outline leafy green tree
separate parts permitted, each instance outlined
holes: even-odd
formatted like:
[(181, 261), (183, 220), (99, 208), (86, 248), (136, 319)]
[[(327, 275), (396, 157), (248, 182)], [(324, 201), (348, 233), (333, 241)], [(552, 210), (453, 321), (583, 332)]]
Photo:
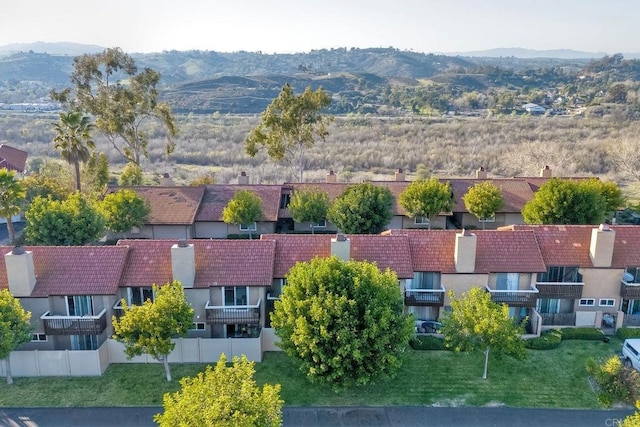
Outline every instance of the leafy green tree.
[(349, 187), (338, 197), (333, 202), (327, 214), (328, 219), (333, 223), (343, 232), (349, 234), (377, 234), (383, 231), (392, 218), (393, 195), (387, 187), (374, 185), (370, 183), (361, 183)]
[(328, 133), (327, 126), (333, 118), (323, 116), (320, 111), (331, 104), (331, 97), (320, 88), (313, 92), (309, 86), (301, 95), (295, 95), (292, 87), (287, 82), (278, 95), (262, 114), (261, 121), (258, 126), (251, 130), (244, 142), (246, 153), (253, 157), (257, 154), (261, 146), (266, 148), (268, 156), (274, 160), (281, 161), (288, 157), (292, 157), (291, 162), (298, 165), (300, 182), (303, 178), (303, 173), (306, 167), (305, 151), (313, 146), (316, 137), (324, 140)]
[(62, 158), (74, 167), (76, 182), (76, 190), (81, 192), (81, 180), (80, 163), (84, 163), (88, 161), (91, 155), (91, 150), (95, 150), (95, 145), (91, 135), (93, 127), (89, 117), (85, 115), (80, 111), (60, 112), (58, 122), (53, 124), (55, 135), (53, 139), (53, 146), (55, 150), (60, 151)]
[(23, 309), (18, 299), (14, 298), (6, 288), (0, 291), (0, 360), (5, 359), (7, 385), (13, 383), (11, 372), (9, 356), (11, 352), (24, 343), (31, 341), (32, 337), (32, 329), (30, 323), (31, 313)]
[[(494, 217), (496, 213), (504, 206), (504, 198), (501, 189), (489, 181), (483, 181), (472, 186), (462, 198), (467, 210), (480, 220)], [(485, 221), (482, 222), (483, 230), (485, 227)]]
[(119, 186), (137, 186), (142, 185), (143, 181), (143, 177), (142, 168), (138, 165), (134, 163), (130, 162), (125, 165), (122, 171), (119, 178)]
[(122, 189), (113, 193), (107, 194), (102, 201), (101, 206), (105, 221), (106, 228), (115, 233), (120, 233), (129, 231), (133, 227), (142, 227), (147, 219), (151, 209), (144, 199), (138, 196), (135, 191), (127, 189)]
[(630, 404), (640, 399), (640, 374), (632, 367), (625, 366), (618, 355), (613, 355), (600, 364), (592, 358), (587, 361), (586, 368), (587, 372), (593, 377), (599, 386), (598, 399), (603, 406), (610, 407), (614, 404), (619, 403), (625, 403)]
[(194, 311), (186, 297), (182, 285), (177, 280), (162, 286), (153, 285), (153, 290), (156, 296), (155, 301), (147, 300), (141, 305), (134, 305), (128, 306), (125, 299), (120, 300), (125, 313), (119, 319), (113, 316), (114, 339), (122, 342), (125, 346), (125, 354), (129, 358), (143, 354), (148, 354), (163, 363), (167, 381), (171, 382), (171, 374), (168, 360), (168, 356), (175, 347), (172, 338), (186, 335), (193, 322)]
[(76, 192), (70, 195), (67, 199), (60, 201), (50, 198), (36, 197), (25, 212), (26, 223), (24, 231), (27, 242), (34, 245), (57, 246), (77, 246), (89, 243), (104, 235), (105, 228), (104, 219), (99, 210), (80, 193)]
[(50, 197), (54, 200), (63, 200), (67, 198), (70, 193), (68, 189), (61, 185), (59, 181), (54, 178), (42, 173), (36, 173), (23, 178), (22, 183), (26, 189), (26, 206), (30, 205), (31, 201), (37, 197), (41, 197), (45, 198)]
[(420, 180), (410, 183), (399, 196), (399, 204), (403, 207), (410, 218), (425, 217), (429, 218), (429, 230), (431, 227), (431, 221), (434, 216), (442, 212), (447, 212), (452, 209), (454, 202), (452, 192), (449, 183), (442, 183), (434, 177), (427, 180)]
[(0, 168), (0, 216), (6, 218), (8, 237), (12, 243), (15, 239), (15, 230), (11, 216), (19, 214), (26, 200), (26, 190), (23, 183), (15, 179), (15, 171), (10, 171), (6, 168)]
[[(240, 190), (235, 193), (233, 197), (223, 209), (222, 216), (224, 222), (228, 224), (243, 225), (251, 225), (260, 219), (262, 215), (262, 202), (260, 198), (252, 192), (248, 190)], [(249, 229), (249, 237), (252, 238), (251, 232)]]
[(85, 164), (81, 172), (82, 180), (85, 186), (85, 192), (95, 198), (103, 194), (109, 182), (109, 166), (107, 156), (103, 153), (94, 151)]
[(636, 411), (632, 414), (626, 417), (619, 425), (619, 427), (640, 427), (640, 401), (636, 401), (635, 403)]
[(375, 377), (391, 375), (400, 367), (403, 353), (413, 332), (413, 322), (403, 311), (403, 301), (395, 272), (388, 270), (382, 273), (373, 263), (340, 260), (336, 257), (314, 259), (309, 263), (297, 263), (289, 272), (280, 300), (275, 302), (275, 310), (271, 315), (271, 323), (281, 341), (280, 346), (288, 355), (300, 363), (301, 369), (311, 381), (327, 383), (337, 388), (355, 384), (359, 385), (371, 383)]
[(312, 235), (314, 232), (314, 224), (326, 220), (328, 210), (330, 205), (328, 195), (326, 192), (316, 189), (302, 189), (293, 191), (288, 208), (293, 220), (299, 223), (304, 222), (311, 222), (311, 227)]
[(500, 304), (493, 302), (489, 293), (478, 287), (474, 287), (468, 292), (462, 294), (462, 298), (457, 299), (452, 291), (450, 294), (452, 311), (444, 317), (441, 331), (445, 337), (445, 345), (455, 351), (469, 351), (484, 350), (485, 359), (483, 379), (487, 378), (488, 364), (490, 349), (499, 356), (505, 354), (521, 360), (525, 355), (524, 341), (520, 338), (524, 332), (524, 325), (516, 323), (509, 315), (509, 310), (507, 304)]
[(54, 100), (59, 101), (73, 110), (84, 111), (94, 116), (96, 128), (104, 134), (119, 154), (129, 161), (139, 165), (142, 157), (148, 157), (149, 129), (142, 124), (152, 121), (161, 125), (167, 137), (165, 151), (168, 156), (175, 150), (174, 136), (178, 133), (169, 103), (159, 101), (159, 93), (157, 87), (161, 75), (150, 68), (139, 71), (134, 59), (119, 48), (111, 48), (97, 54), (87, 54), (74, 58), (74, 70), (71, 76), (72, 87), (59, 92), (54, 91), (50, 94)]
[(626, 200), (621, 190), (615, 182), (609, 181), (604, 182), (596, 178), (593, 178), (588, 180), (582, 181), (580, 183), (581, 188), (590, 188), (594, 191), (599, 193), (602, 196), (604, 204), (604, 211), (606, 218), (611, 218), (617, 210), (625, 206)]
[(164, 413), (155, 415), (154, 420), (162, 427), (182, 426), (186, 427), (215, 426), (226, 426), (251, 427), (255, 426), (278, 427), (282, 425), (282, 406), (284, 402), (280, 398), (280, 385), (264, 384), (260, 390), (253, 378), (255, 371), (253, 362), (249, 362), (244, 355), (240, 358), (234, 356), (232, 366), (227, 366), (227, 360), (224, 353), (214, 367), (208, 366), (194, 377), (185, 377), (180, 380), (181, 390), (172, 394), (166, 392), (163, 398)]
[(531, 224), (598, 224), (604, 220), (607, 207), (601, 190), (589, 182), (585, 184), (575, 180), (564, 180), (556, 178), (552, 178), (540, 187), (533, 199), (526, 203), (523, 209), (522, 214), (525, 222)]

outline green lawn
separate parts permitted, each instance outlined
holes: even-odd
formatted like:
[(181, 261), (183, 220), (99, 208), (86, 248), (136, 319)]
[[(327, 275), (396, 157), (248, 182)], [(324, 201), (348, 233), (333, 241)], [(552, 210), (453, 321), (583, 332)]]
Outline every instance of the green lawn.
[[(283, 353), (267, 353), (262, 363), (256, 363), (256, 378), (259, 383), (280, 383), (282, 387), (281, 396), (288, 406), (410, 405), (469, 406), (502, 405), (521, 407), (600, 408), (596, 396), (590, 388), (584, 366), (588, 357), (605, 358), (620, 349), (620, 340), (613, 337), (609, 343), (598, 341), (564, 341), (556, 350), (536, 351), (529, 350), (527, 359), (519, 361), (510, 358), (490, 359), (488, 380), (481, 380), (484, 358), (483, 353), (459, 354), (443, 351), (408, 351), (405, 363), (396, 378), (380, 381), (373, 385), (335, 392), (329, 387), (311, 385)], [(162, 364), (114, 364), (100, 377), (76, 378), (15, 378), (12, 387), (0, 382), (0, 407), (38, 406), (161, 406), (164, 392), (179, 390), (178, 378), (194, 375), (205, 366), (195, 364), (171, 365), (174, 382), (165, 382)]]

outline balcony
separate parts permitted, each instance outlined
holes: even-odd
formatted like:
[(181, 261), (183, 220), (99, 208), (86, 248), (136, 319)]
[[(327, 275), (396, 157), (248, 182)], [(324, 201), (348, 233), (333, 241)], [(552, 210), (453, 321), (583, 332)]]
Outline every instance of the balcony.
[(100, 335), (106, 328), (106, 309), (104, 309), (97, 315), (71, 316), (51, 315), (49, 311), (46, 312), (40, 317), (44, 323), (45, 334), (50, 335)]
[(574, 313), (539, 313), (542, 318), (542, 325), (554, 325), (571, 326), (575, 326), (576, 319), (576, 315), (574, 311)]
[(211, 304), (208, 300), (205, 306), (207, 321), (210, 324), (260, 324), (260, 308), (261, 300), (255, 305), (218, 306), (209, 305)]
[(640, 283), (632, 283), (621, 280), (620, 296), (624, 299), (640, 299)]
[(404, 302), (405, 306), (443, 306), (444, 304), (445, 289), (441, 285), (440, 289), (406, 289), (405, 291)]
[(537, 288), (532, 285), (530, 289), (524, 290), (498, 290), (492, 289), (486, 286), (486, 290), (490, 293), (493, 301), (497, 303), (504, 303), (511, 307), (535, 307), (536, 305), (539, 292)]
[(584, 286), (584, 282), (537, 282), (535, 287), (539, 290), (538, 298), (551, 299), (578, 299), (582, 298), (582, 291)]

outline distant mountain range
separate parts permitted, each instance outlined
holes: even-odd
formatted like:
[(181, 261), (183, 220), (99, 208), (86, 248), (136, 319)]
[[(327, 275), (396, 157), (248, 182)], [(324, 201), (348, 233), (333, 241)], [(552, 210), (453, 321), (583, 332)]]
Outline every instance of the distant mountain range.
[[(602, 58), (608, 54), (605, 52), (589, 52), (565, 49), (539, 50), (515, 47), (513, 48), (499, 48), (477, 51), (449, 52), (441, 53), (441, 55), (471, 57), (511, 57), (527, 59), (540, 58), (571, 59), (585, 59)], [(4, 55), (22, 52), (46, 53), (52, 55), (62, 55), (75, 56), (87, 53), (91, 54), (103, 51), (105, 47), (95, 45), (67, 42), (36, 42), (32, 43), (16, 43), (0, 46), (0, 55)], [(640, 58), (640, 52), (632, 53), (622, 53), (626, 59), (636, 59)]]

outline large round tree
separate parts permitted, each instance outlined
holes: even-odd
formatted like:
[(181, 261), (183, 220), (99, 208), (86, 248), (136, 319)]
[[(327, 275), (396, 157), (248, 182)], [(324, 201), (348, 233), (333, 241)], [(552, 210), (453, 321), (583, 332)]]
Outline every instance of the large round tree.
[(328, 212), (328, 219), (338, 227), (344, 234), (377, 234), (383, 231), (392, 218), (393, 195), (387, 187), (375, 185), (371, 183), (362, 183), (348, 187), (333, 203)]
[(413, 332), (413, 323), (409, 317), (403, 314), (403, 302), (396, 274), (389, 270), (381, 273), (375, 264), (353, 261), (345, 262), (336, 257), (326, 258), (316, 258), (309, 263), (298, 263), (289, 272), (286, 285), (271, 317), (271, 323), (281, 341), (280, 346), (288, 355), (300, 363), (301, 369), (311, 381), (326, 383), (338, 388), (343, 386), (368, 384), (376, 377), (394, 374), (401, 364), (401, 357)]

